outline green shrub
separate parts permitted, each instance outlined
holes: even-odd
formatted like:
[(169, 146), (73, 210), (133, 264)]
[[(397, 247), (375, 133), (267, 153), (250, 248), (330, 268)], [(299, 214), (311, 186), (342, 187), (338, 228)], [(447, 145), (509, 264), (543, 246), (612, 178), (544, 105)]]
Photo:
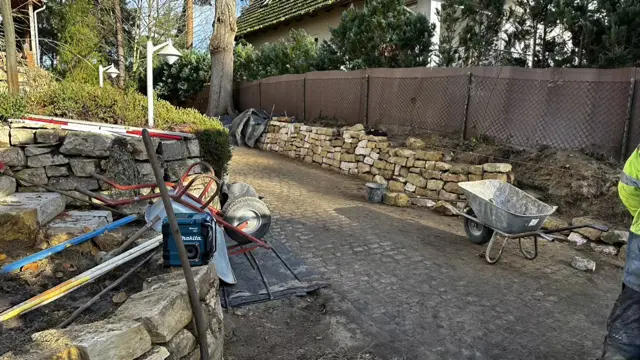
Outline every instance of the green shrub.
[[(111, 86), (106, 86), (102, 88), (85, 84), (63, 81), (41, 92), (30, 94), (28, 101), (28, 111), (32, 113), (122, 125), (141, 127), (145, 127), (147, 122), (147, 97), (133, 90), (123, 91)], [(154, 104), (155, 124), (158, 129), (190, 132), (195, 134), (200, 141), (203, 159), (213, 165), (217, 174), (221, 174), (225, 169), (231, 156), (227, 131), (218, 119), (206, 117), (194, 109), (185, 109), (176, 107), (164, 100), (156, 99)]]
[(23, 97), (13, 95), (9, 93), (5, 90), (6, 91), (0, 91), (0, 120), (4, 121), (10, 118), (20, 118), (25, 112), (26, 108), (26, 104)]
[(254, 80), (267, 77), (285, 74), (300, 74), (315, 70), (314, 65), (317, 61), (317, 47), (314, 39), (303, 30), (297, 30), (293, 29), (290, 33), (288, 38), (272, 43), (267, 43), (263, 45), (258, 49), (243, 41), (238, 42), (234, 51), (234, 75), (236, 80)]
[[(155, 66), (153, 74), (154, 84), (154, 89), (158, 97), (176, 105), (183, 105), (189, 100), (203, 91), (206, 84), (210, 81), (211, 67), (211, 59), (209, 53), (194, 51), (190, 51), (183, 54), (182, 58), (174, 64), (170, 65), (164, 61), (160, 62)], [(146, 75), (139, 78), (139, 88), (142, 93), (146, 93)]]

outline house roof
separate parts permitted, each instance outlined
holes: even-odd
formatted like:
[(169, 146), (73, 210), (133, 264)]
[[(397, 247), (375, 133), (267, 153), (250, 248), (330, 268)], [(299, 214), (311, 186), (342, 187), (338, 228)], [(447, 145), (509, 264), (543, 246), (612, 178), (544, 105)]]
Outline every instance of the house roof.
[(237, 35), (242, 36), (258, 30), (266, 28), (303, 15), (311, 14), (338, 5), (352, 2), (354, 0), (253, 0), (249, 6), (245, 9), (239, 17), (237, 23)]

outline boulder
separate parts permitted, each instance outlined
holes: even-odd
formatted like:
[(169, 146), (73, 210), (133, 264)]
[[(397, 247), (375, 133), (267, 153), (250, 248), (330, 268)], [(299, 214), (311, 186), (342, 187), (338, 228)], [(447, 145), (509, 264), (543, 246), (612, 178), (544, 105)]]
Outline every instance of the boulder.
[[(182, 292), (187, 294), (186, 280), (184, 278), (182, 271), (173, 271), (173, 272), (162, 274), (146, 279), (143, 285), (143, 291), (163, 291), (166, 289)], [(212, 263), (206, 266), (194, 267), (193, 269), (194, 281), (198, 289), (198, 293), (201, 300), (205, 300), (207, 296), (212, 289), (217, 289), (218, 283), (217, 273), (214, 264)]]
[(64, 210), (65, 203), (62, 195), (55, 193), (16, 193), (0, 199), (0, 213), (6, 213), (25, 210), (35, 210), (37, 222), (40, 225), (44, 225)]
[(596, 263), (592, 260), (576, 256), (576, 257), (573, 258), (571, 262), (571, 266), (576, 269), (582, 271), (591, 271), (591, 272), (595, 271), (596, 267)]
[(24, 145), (31, 144), (35, 143), (35, 130), (29, 129), (14, 129), (16, 128), (10, 130), (11, 145), (15, 146), (18, 145)]
[(407, 195), (402, 193), (392, 192), (386, 192), (383, 197), (383, 203), (388, 205), (404, 207), (409, 206), (410, 201)]
[(626, 244), (629, 236), (629, 232), (625, 231), (614, 230), (610, 230), (601, 234), (600, 239), (604, 242), (608, 244), (614, 245), (619, 244)]
[(28, 146), (24, 147), (25, 155), (29, 157), (43, 154), (53, 151), (54, 147), (49, 146), (45, 146), (31, 145), (32, 146)]
[(188, 157), (189, 153), (185, 142), (177, 140), (172, 140), (168, 141), (162, 141), (159, 147), (159, 151), (164, 161), (180, 160)]
[(411, 183), (417, 187), (423, 187), (427, 186), (427, 180), (420, 175), (413, 173), (409, 173), (407, 176), (407, 182)]
[(607, 244), (605, 243), (591, 242), (590, 244), (590, 248), (595, 252), (605, 255), (610, 256), (616, 256), (618, 253), (618, 249), (616, 246)]
[[(595, 241), (599, 240), (602, 233), (602, 231), (596, 229), (588, 228), (581, 228), (574, 231), (579, 233), (584, 236), (590, 240)], [(580, 217), (572, 219), (572, 226), (585, 225), (600, 225), (600, 222), (588, 217)]]
[(111, 212), (102, 210), (91, 210), (89, 211), (67, 211), (62, 213), (52, 220), (46, 227), (46, 231), (48, 235), (52, 235), (67, 234), (72, 236), (76, 236), (105, 226), (113, 221)]
[(483, 169), (485, 172), (496, 173), (508, 173), (512, 171), (512, 166), (511, 164), (501, 163), (487, 163), (483, 165)]
[(15, 193), (16, 191), (17, 186), (16, 181), (15, 179), (7, 176), (0, 176), (0, 198), (2, 198), (10, 195)]
[(96, 173), (99, 168), (99, 162), (97, 159), (83, 158), (71, 158), (69, 160), (70, 166), (74, 174), (79, 177), (90, 177), (94, 173)]
[(394, 180), (390, 180), (388, 184), (388, 189), (393, 192), (402, 192), (404, 189), (405, 184), (399, 181)]
[(25, 186), (42, 185), (46, 185), (48, 182), (48, 180), (44, 166), (37, 168), (29, 168), (19, 171), (15, 175), (17, 176), (28, 181), (19, 181), (20, 185)]
[(156, 346), (151, 347), (153, 348), (147, 352), (139, 358), (136, 360), (164, 360), (170, 357), (170, 354), (166, 347), (156, 345)]
[(441, 152), (437, 151), (433, 151), (417, 150), (415, 154), (416, 159), (430, 161), (441, 161), (445, 155)]
[(444, 162), (438, 161), (439, 162), (435, 162), (434, 166), (435, 170), (440, 171), (449, 171), (452, 167), (452, 165)]
[(80, 178), (72, 176), (70, 177), (53, 177), (49, 178), (49, 185), (55, 189), (64, 190), (75, 190), (76, 186), (80, 186), (88, 190), (96, 190), (100, 188), (98, 181), (92, 178)]
[(185, 327), (191, 320), (192, 315), (188, 298), (187, 293), (169, 288), (161, 291), (149, 290), (145, 290), (131, 296), (116, 312), (116, 316), (120, 318), (134, 320), (142, 323), (151, 337), (151, 340), (155, 343), (166, 343), (179, 331)]
[(45, 153), (40, 155), (32, 156), (27, 159), (27, 163), (29, 167), (43, 167), (55, 165), (61, 165), (68, 164), (69, 160), (65, 156), (58, 154)]
[(187, 355), (196, 348), (197, 343), (195, 338), (193, 334), (186, 329), (182, 329), (170, 340), (164, 345), (170, 354), (168, 358), (170, 360), (178, 360)]
[(414, 137), (410, 137), (406, 139), (405, 144), (407, 148), (414, 150), (421, 150), (425, 148), (426, 146), (425, 142), (422, 140)]
[(59, 129), (38, 129), (35, 133), (36, 140), (38, 143), (53, 144), (57, 143), (66, 135), (67, 131)]
[(414, 205), (420, 207), (425, 207), (431, 209), (435, 207), (436, 203), (435, 201), (428, 199), (422, 198), (416, 197), (418, 198), (412, 198), (411, 201), (412, 205)]
[(482, 175), (484, 171), (482, 165), (473, 165), (469, 166), (469, 173), (472, 174), (478, 175)]
[(60, 150), (61, 153), (68, 155), (74, 155), (94, 157), (108, 157), (115, 137), (109, 134), (103, 134), (84, 132), (73, 131), (68, 133)]
[(69, 167), (67, 166), (47, 166), (46, 169), (46, 175), (49, 177), (58, 177), (69, 176), (70, 172), (69, 171)]
[(27, 165), (27, 158), (24, 153), (22, 149), (18, 147), (11, 147), (7, 148), (0, 148), (0, 161), (11, 167), (22, 167)]
[(10, 127), (5, 125), (0, 125), (0, 148), (6, 148), (10, 147)]
[(133, 360), (143, 355), (152, 348), (151, 340), (143, 325), (138, 322), (124, 319), (112, 319), (81, 325), (71, 326), (65, 329), (46, 330), (32, 335), (32, 339), (39, 344), (54, 346), (61, 343), (66, 343), (74, 346), (87, 356), (82, 359), (91, 360)]
[(437, 202), (433, 208), (434, 211), (442, 215), (448, 216), (452, 216), (457, 215), (457, 210), (454, 206), (447, 202), (442, 200)]
[(577, 246), (581, 246), (585, 245), (588, 241), (588, 239), (576, 232), (571, 232), (567, 239), (569, 242)]

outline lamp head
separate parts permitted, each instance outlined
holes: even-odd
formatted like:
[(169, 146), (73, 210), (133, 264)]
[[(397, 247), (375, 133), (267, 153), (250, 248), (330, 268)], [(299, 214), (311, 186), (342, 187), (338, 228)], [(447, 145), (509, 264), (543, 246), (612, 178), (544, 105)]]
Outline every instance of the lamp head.
[(182, 55), (173, 45), (170, 41), (167, 45), (158, 52), (158, 56), (162, 57), (170, 65), (177, 61), (179, 57), (183, 56)]
[(118, 76), (120, 74), (113, 64), (107, 68), (106, 72), (109, 77), (113, 79), (114, 78)]

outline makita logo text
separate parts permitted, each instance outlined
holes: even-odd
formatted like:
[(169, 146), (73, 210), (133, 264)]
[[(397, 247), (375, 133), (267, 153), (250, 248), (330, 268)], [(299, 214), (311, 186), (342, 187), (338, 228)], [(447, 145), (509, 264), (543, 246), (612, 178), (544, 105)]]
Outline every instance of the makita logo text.
[(202, 239), (200, 236), (187, 236), (182, 238), (184, 239), (182, 240), (193, 241), (198, 241)]

